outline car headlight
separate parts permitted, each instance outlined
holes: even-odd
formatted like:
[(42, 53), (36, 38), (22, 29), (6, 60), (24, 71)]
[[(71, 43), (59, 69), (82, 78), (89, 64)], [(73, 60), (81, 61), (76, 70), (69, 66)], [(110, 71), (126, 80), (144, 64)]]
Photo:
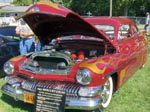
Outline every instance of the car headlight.
[(3, 68), (5, 73), (9, 75), (12, 74), (13, 74), (14, 70), (14, 65), (9, 61), (7, 61), (4, 65), (4, 67)]
[(82, 69), (78, 71), (76, 75), (76, 78), (77, 82), (83, 85), (86, 85), (90, 83), (91, 81), (92, 76), (91, 75), (90, 71), (86, 69)]

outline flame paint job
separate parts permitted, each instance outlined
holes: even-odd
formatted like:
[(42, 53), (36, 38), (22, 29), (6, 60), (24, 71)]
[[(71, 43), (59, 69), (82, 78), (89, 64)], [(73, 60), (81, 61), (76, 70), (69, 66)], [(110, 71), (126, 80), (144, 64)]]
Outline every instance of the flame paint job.
[[(23, 80), (30, 81), (33, 85), (32, 81), (44, 81), (48, 83), (48, 81), (56, 81), (60, 82), (71, 83), (75, 85), (79, 83), (76, 79), (76, 75), (78, 72), (78, 70), (85, 68), (89, 70), (92, 76), (90, 84), (86, 85), (81, 85), (81, 82), (79, 85), (86, 88), (93, 87), (102, 87), (108, 79), (108, 76), (112, 76), (114, 80), (116, 85), (114, 85), (116, 89), (119, 89), (127, 80), (129, 78), (140, 68), (146, 63), (148, 54), (148, 43), (144, 36), (140, 35), (137, 27), (135, 23), (131, 20), (125, 18), (113, 17), (94, 17), (84, 18), (73, 12), (61, 6), (54, 4), (50, 4), (38, 3), (40, 4), (35, 4), (28, 9), (23, 17), (24, 20), (31, 25), (35, 33), (40, 34), (37, 36), (45, 36), (43, 38), (47, 41), (54, 38), (49, 38), (51, 33), (55, 34), (59, 33), (63, 35), (63, 32), (67, 33), (71, 31), (76, 34), (77, 32), (81, 35), (86, 33), (86, 34), (90, 32), (95, 39), (91, 40), (87, 38), (84, 41), (90, 41), (90, 47), (93, 47), (95, 43), (99, 45), (101, 49), (105, 51), (103, 55), (95, 56), (91, 58), (90, 56), (86, 59), (78, 62), (77, 59), (75, 62), (69, 58), (73, 63), (67, 69), (68, 70), (66, 75), (58, 73), (54, 74), (45, 74), (35, 73), (26, 69), (20, 69), (21, 63), (28, 61), (29, 55), (19, 56), (9, 60), (14, 64), (15, 68), (15, 72), (14, 72), (13, 76), (18, 76), (28, 77)], [(105, 32), (99, 31), (94, 25), (97, 24), (103, 24), (114, 26), (114, 35), (113, 39), (108, 36)], [(119, 38), (120, 27), (122, 27), (122, 25), (126, 25), (131, 26), (129, 30), (131, 33), (129, 37), (122, 39)], [(76, 46), (81, 46), (81, 43), (80, 44), (71, 38), (68, 42), (76, 42)], [(65, 21), (64, 23), (68, 23), (67, 26), (62, 24), (52, 24), (55, 22), (52, 20), (56, 20), (55, 23), (61, 23)], [(100, 96), (98, 92), (96, 97), (85, 97), (91, 99)], [(33, 12), (35, 8), (39, 8), (38, 12)], [(42, 20), (35, 20), (41, 15)], [(77, 23), (78, 21), (80, 27), (74, 27)], [(49, 34), (47, 38), (43, 33)], [(71, 19), (67, 16), (71, 13)], [(65, 86), (63, 85), (59, 85), (58, 88)], [(58, 28), (62, 28), (63, 29), (55, 30)], [(59, 40), (63, 43), (63, 39)], [(79, 40), (79, 42), (83, 42), (83, 40)], [(78, 101), (81, 97), (75, 100)], [(99, 39), (104, 41), (98, 41)], [(87, 43), (87, 49), (89, 47)], [(46, 52), (41, 52), (44, 54)], [(68, 43), (65, 39), (65, 42)], [(27, 67), (30, 64), (28, 63)], [(34, 56), (38, 56), (37, 54)], [(66, 68), (62, 69), (66, 70)], [(59, 27), (56, 26), (59, 25)], [(82, 29), (76, 29), (81, 28)], [(71, 48), (74, 49), (76, 48)], [(33, 66), (36, 67), (38, 66)]]
[[(89, 61), (81, 63), (80, 66), (81, 67), (87, 68), (94, 72), (94, 73), (99, 74), (103, 74), (105, 72), (106, 68), (105, 66), (99, 66), (102, 64), (107, 64), (110, 62), (106, 62), (100, 58), (101, 59), (96, 59), (95, 62), (89, 62)], [(112, 61), (112, 59), (109, 60)]]
[(10, 59), (10, 61), (15, 62), (19, 61), (23, 58), (19, 56), (16, 57), (14, 57)]
[[(82, 68), (86, 68), (90, 70), (91, 71), (93, 76), (91, 84), (88, 86), (90, 86), (102, 84), (105, 82), (101, 78), (113, 74), (111, 73), (116, 73), (118, 78), (117, 87), (119, 88), (125, 81), (128, 78), (135, 72), (137, 71), (139, 67), (146, 63), (147, 51), (147, 43), (146, 39), (139, 35), (138, 30), (138, 28), (136, 33), (132, 34), (131, 38), (126, 39), (121, 41), (118, 40), (118, 34), (120, 26), (124, 24), (127, 24), (131, 26), (137, 27), (134, 22), (130, 20), (125, 18), (111, 17), (92, 17), (86, 18), (84, 19), (77, 14), (66, 8), (62, 6), (51, 3), (50, 4), (46, 4), (42, 2), (41, 2), (32, 6), (26, 11), (27, 15), (23, 16), (24, 20), (28, 20), (28, 14), (33, 11), (32, 9), (37, 8), (38, 6), (39, 10), (34, 12), (36, 13), (37, 12), (51, 14), (67, 17), (68, 14), (73, 14), (78, 18), (80, 18), (84, 23), (85, 21), (89, 24), (105, 24), (114, 26), (115, 30), (115, 39), (113, 40), (109, 40), (107, 36), (106, 38), (104, 35), (105, 34), (100, 31), (99, 30), (100, 35), (103, 35), (105, 41), (116, 48), (116, 53), (109, 54), (104, 56), (102, 56), (82, 62), (78, 65), (73, 66), (67, 77), (48, 75), (49, 74), (43, 76), (39, 74), (34, 75), (30, 75), (33, 74), (25, 71), (19, 71), (25, 74), (28, 74), (28, 76), (34, 76), (34, 78), (40, 80), (40, 79), (44, 80), (48, 79), (49, 80), (54, 79), (58, 80), (60, 79), (66, 81), (68, 77), (68, 81), (75, 81), (74, 78), (76, 74), (78, 69)], [(21, 60), (21, 59), (22, 58), (19, 57), (11, 59), (13, 62)], [(37, 24), (33, 25), (31, 26), (37, 26), (35, 25)], [(90, 27), (94, 29), (96, 28)]]
[[(45, 4), (44, 2), (40, 2), (36, 4), (29, 8), (26, 12), (26, 13), (33, 12), (47, 12), (60, 15), (62, 16), (66, 16), (69, 12), (73, 12), (72, 11), (60, 5), (56, 4), (49, 2), (51, 3)], [(34, 10), (37, 9), (38, 8), (38, 10)]]

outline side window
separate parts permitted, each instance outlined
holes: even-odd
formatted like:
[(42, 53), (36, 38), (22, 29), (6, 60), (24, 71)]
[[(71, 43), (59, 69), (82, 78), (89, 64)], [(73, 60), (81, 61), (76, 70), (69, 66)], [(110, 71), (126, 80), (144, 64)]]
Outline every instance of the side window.
[(123, 40), (127, 38), (131, 37), (131, 30), (130, 25), (126, 25), (128, 24), (124, 25), (121, 25), (119, 29), (118, 36), (118, 40)]

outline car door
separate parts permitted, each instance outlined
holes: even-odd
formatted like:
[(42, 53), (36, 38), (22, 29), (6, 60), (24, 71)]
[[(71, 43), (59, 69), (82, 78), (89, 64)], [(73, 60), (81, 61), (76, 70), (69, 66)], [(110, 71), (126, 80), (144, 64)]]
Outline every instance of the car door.
[(141, 63), (141, 60), (139, 58), (138, 50), (140, 46), (140, 44), (137, 37), (134, 35), (133, 34), (132, 30), (131, 25), (127, 25), (128, 24), (124, 25), (121, 25), (118, 32), (118, 47), (120, 55), (121, 55), (126, 59), (122, 59), (124, 60), (124, 64), (120, 66), (122, 67), (120, 68), (119, 73), (119, 77), (121, 77), (122, 82), (125, 82), (132, 74), (136, 72), (139, 67), (139, 63)]
[(137, 69), (146, 63), (146, 61), (147, 57), (146, 59), (148, 51), (147, 50), (147, 42), (145, 38), (141, 35), (139, 35), (139, 32), (136, 26), (137, 25), (132, 25), (131, 28), (132, 32), (132, 36), (136, 39), (134, 40), (135, 42), (136, 51), (137, 57), (136, 56), (137, 60), (137, 67), (138, 65)]

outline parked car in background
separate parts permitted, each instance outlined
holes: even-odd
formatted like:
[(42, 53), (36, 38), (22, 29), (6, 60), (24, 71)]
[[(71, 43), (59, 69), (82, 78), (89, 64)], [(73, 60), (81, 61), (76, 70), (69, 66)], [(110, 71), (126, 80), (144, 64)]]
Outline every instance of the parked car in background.
[(0, 34), (3, 35), (7, 36), (18, 37), (18, 35), (16, 35), (16, 30), (15, 32), (16, 26), (6, 26), (4, 27), (0, 27)]
[(0, 76), (4, 75), (3, 74), (3, 67), (4, 63), (10, 59), (11, 58), (15, 56), (19, 55), (19, 38), (15, 33), (15, 25), (14, 27), (10, 27), (6, 26), (8, 27), (1, 27), (0, 30)]
[(48, 49), (38, 52), (31, 53), (24, 55), (15, 57), (6, 62), (4, 66), (4, 70), (7, 75), (5, 78), (6, 84), (3, 85), (2, 92), (12, 97), (16, 100), (20, 100), (24, 102), (34, 104), (35, 106), (35, 111), (56, 111), (61, 110), (61, 112), (65, 109), (94, 110), (99, 111), (109, 106), (113, 93), (119, 89), (137, 70), (145, 65), (147, 59), (148, 49), (148, 45), (146, 39), (142, 36), (140, 34), (136, 25), (132, 20), (116, 17), (94, 17), (84, 18), (70, 10), (62, 6), (54, 4), (37, 3), (32, 6), (26, 11), (26, 15), (22, 18), (27, 22), (34, 32), (39, 38), (42, 44), (46, 45)]

